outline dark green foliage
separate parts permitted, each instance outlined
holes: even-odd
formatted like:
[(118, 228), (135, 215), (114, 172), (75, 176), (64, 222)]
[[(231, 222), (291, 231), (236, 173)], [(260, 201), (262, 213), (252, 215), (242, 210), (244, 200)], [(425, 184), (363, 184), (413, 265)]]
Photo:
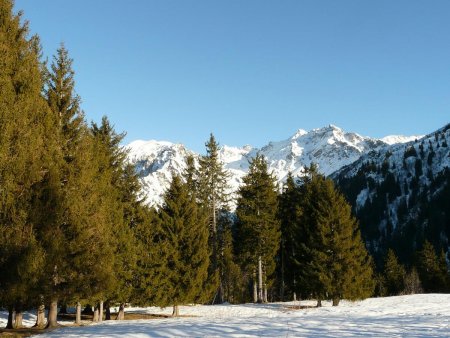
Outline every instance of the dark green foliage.
[(198, 206), (195, 200), (190, 195), (186, 185), (179, 177), (175, 176), (169, 189), (166, 193), (163, 206), (159, 213), (160, 231), (160, 245), (165, 275), (164, 282), (158, 286), (159, 298), (154, 300), (159, 306), (176, 305), (204, 301), (204, 287), (207, 281), (209, 261), (208, 236), (208, 223), (206, 215)]
[(425, 292), (448, 292), (449, 282), (449, 274), (444, 252), (442, 250), (439, 256), (436, 253), (435, 249), (431, 243), (425, 240), (421, 251), (418, 254), (418, 270)]
[[(297, 232), (299, 229), (298, 221), (301, 214), (301, 189), (296, 183), (291, 173), (289, 173), (282, 193), (279, 197), (279, 204), (278, 217), (280, 220), (281, 238), (280, 247), (278, 258), (278, 269), (279, 293), (281, 300), (285, 299), (288, 295), (292, 296), (292, 292), (296, 291), (297, 274), (296, 263), (296, 241), (297, 237), (301, 237), (302, 234)], [(293, 299), (291, 297), (286, 299)]]
[(406, 159), (410, 157), (417, 157), (417, 152), (414, 146), (413, 147), (412, 145), (407, 147), (404, 153), (404, 159)]
[(422, 160), (418, 158), (417, 160), (416, 158), (415, 165), (415, 173), (416, 177), (420, 178), (423, 174), (422, 164)]
[(301, 216), (299, 222), (301, 231), (297, 231), (296, 241), (299, 245), (297, 260), (299, 269), (300, 281), (300, 286), (309, 291), (319, 299), (331, 298), (336, 306), (340, 299), (362, 299), (372, 295), (374, 287), (372, 275), (372, 262), (361, 238), (357, 222), (351, 214), (351, 210), (349, 205), (341, 194), (336, 190), (332, 181), (319, 175), (313, 167), (308, 178), (304, 183), (304, 191)]
[(28, 37), (28, 25), (21, 23), (21, 14), (13, 15), (13, 1), (0, 1), (0, 37), (1, 55), (0, 78), (0, 241), (0, 306), (23, 308), (33, 303), (35, 284), (40, 276), (44, 259), (44, 249), (37, 239), (36, 226), (33, 213), (35, 207), (36, 185), (42, 180), (48, 169), (45, 145), (48, 131), (47, 126), (52, 125), (51, 117), (48, 116), (48, 108), (41, 94), (43, 83), (42, 66), (39, 61), (40, 53), (38, 37)]
[(217, 295), (212, 296), (220, 301), (225, 301), (223, 294), (220, 292), (224, 290), (223, 282), (224, 272), (219, 268), (224, 267), (225, 262), (220, 262), (224, 257), (220, 254), (226, 249), (221, 246), (224, 241), (219, 241), (218, 234), (220, 231), (218, 221), (221, 213), (228, 211), (228, 205), (230, 198), (227, 180), (229, 175), (219, 157), (219, 145), (216, 141), (212, 133), (206, 145), (206, 155), (200, 158), (197, 180), (193, 180), (193, 173), (195, 169), (192, 159), (187, 159), (188, 169), (186, 174), (186, 180), (191, 189), (194, 188), (201, 207), (205, 210), (209, 220), (209, 245), (211, 253), (211, 264), (209, 270), (210, 280), (212, 284), (208, 287)]
[(129, 302), (133, 291), (133, 281), (135, 277), (138, 244), (135, 237), (134, 230), (140, 221), (140, 214), (139, 186), (134, 169), (126, 163), (126, 154), (120, 143), (125, 134), (118, 134), (105, 116), (100, 125), (92, 124), (92, 130), (95, 146), (94, 151), (98, 165), (98, 171), (96, 179), (97, 189), (102, 197), (96, 208), (100, 208), (100, 219), (96, 222), (98, 226), (107, 230), (110, 237), (110, 245), (102, 249), (104, 257), (112, 260), (108, 265), (113, 271), (112, 276), (108, 281), (107, 288), (104, 288), (102, 296), (119, 303)]
[(236, 212), (237, 218), (237, 241), (238, 239), (237, 249), (241, 266), (249, 281), (258, 269), (258, 261), (261, 257), (263, 268), (263, 282), (267, 288), (271, 285), (272, 279), (272, 275), (275, 270), (275, 258), (279, 248), (280, 236), (280, 230), (279, 221), (277, 218), (277, 196), (275, 179), (268, 171), (267, 164), (263, 156), (258, 154), (250, 163), (249, 173), (243, 178), (243, 184), (239, 190), (239, 195)]
[(390, 249), (387, 254), (386, 259), (384, 265), (384, 274), (386, 290), (388, 295), (392, 296), (401, 294), (405, 289), (405, 282), (406, 272), (404, 266), (399, 263), (397, 257), (392, 249)]
[(243, 296), (244, 291), (243, 288), (244, 283), (239, 265), (235, 263), (236, 259), (233, 248), (234, 248), (233, 241), (233, 224), (232, 215), (228, 213), (223, 213), (219, 216), (218, 225), (218, 235), (217, 233), (218, 246), (220, 250), (218, 254), (218, 270), (220, 274), (220, 284), (219, 301), (222, 302), (226, 301), (230, 303), (236, 303), (244, 301)]

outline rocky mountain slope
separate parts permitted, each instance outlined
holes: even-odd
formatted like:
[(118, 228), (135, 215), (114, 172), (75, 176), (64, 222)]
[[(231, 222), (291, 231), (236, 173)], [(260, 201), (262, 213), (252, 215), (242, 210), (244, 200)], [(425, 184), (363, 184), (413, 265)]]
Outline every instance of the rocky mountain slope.
[[(391, 136), (384, 141), (346, 132), (336, 126), (330, 125), (324, 128), (314, 129), (308, 132), (300, 129), (292, 136), (285, 140), (277, 142), (270, 142), (265, 146), (259, 149), (251, 146), (237, 147), (223, 146), (219, 155), (230, 175), (229, 183), (231, 192), (237, 191), (248, 168), (250, 159), (260, 152), (267, 158), (269, 166), (277, 180), (281, 184), (290, 170), (294, 175), (300, 175), (304, 167), (309, 165), (313, 162), (317, 164), (322, 174), (329, 175), (342, 167), (357, 160), (363, 155), (373, 151), (377, 151), (385, 147), (391, 142), (397, 143), (409, 141), (409, 137)], [(147, 202), (152, 205), (161, 204), (164, 191), (168, 188), (173, 174), (181, 174), (186, 168), (185, 158), (189, 153), (198, 159), (199, 155), (191, 151), (181, 144), (153, 140), (149, 141), (135, 141), (126, 146), (129, 152), (129, 160), (135, 164), (143, 184)]]
[(394, 248), (403, 261), (410, 262), (414, 259), (413, 255), (426, 239), (433, 243), (436, 248), (449, 252), (450, 225), (450, 147), (450, 124), (420, 139), (409, 142), (376, 149), (364, 155), (357, 161), (341, 169), (332, 176), (353, 206), (356, 215), (360, 222), (363, 236), (372, 254), (380, 259), (388, 248)]

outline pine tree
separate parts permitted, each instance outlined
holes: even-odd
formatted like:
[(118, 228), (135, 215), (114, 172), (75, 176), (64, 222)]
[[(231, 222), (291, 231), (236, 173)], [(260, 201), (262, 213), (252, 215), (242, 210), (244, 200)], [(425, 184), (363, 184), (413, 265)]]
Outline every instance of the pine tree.
[[(47, 273), (42, 280), (42, 290), (50, 304), (48, 326), (56, 326), (57, 301), (73, 303), (82, 300), (86, 301), (92, 297), (102, 294), (102, 289), (112, 274), (108, 256), (112, 255), (109, 244), (112, 237), (106, 222), (104, 209), (102, 204), (104, 191), (100, 187), (99, 169), (94, 139), (87, 126), (79, 106), (80, 99), (75, 93), (74, 73), (71, 60), (65, 47), (61, 46), (58, 50), (47, 76), (47, 81), (44, 93), (53, 118), (52, 134), (57, 147), (50, 149), (48, 160), (51, 165), (40, 187), (39, 204), (36, 211), (39, 227), (40, 240), (46, 249), (46, 267)], [(104, 257), (104, 250), (108, 250), (108, 255)]]
[(302, 207), (302, 217), (303, 229), (297, 233), (303, 237), (297, 261), (302, 263), (303, 269), (299, 269), (300, 279), (303, 280), (303, 285), (308, 284), (313, 294), (320, 299), (327, 297), (332, 299), (334, 307), (338, 305), (342, 298), (351, 300), (367, 298), (372, 295), (374, 287), (373, 278), (372, 260), (368, 253), (362, 240), (356, 219), (352, 216), (350, 206), (342, 195), (336, 189), (332, 181), (317, 173), (313, 168), (311, 172), (312, 176), (305, 186), (306, 193)]
[(280, 219), (281, 231), (281, 238), (279, 258), (280, 297), (283, 301), (287, 290), (295, 293), (296, 285), (296, 271), (295, 266), (296, 254), (294, 237), (300, 235), (295, 232), (297, 228), (297, 224), (301, 211), (300, 207), (301, 201), (301, 195), (299, 187), (296, 184), (294, 178), (289, 171), (283, 191), (279, 198), (279, 205), (278, 218)]
[(239, 195), (236, 212), (238, 220), (237, 238), (239, 239), (238, 249), (242, 268), (248, 275), (253, 277), (254, 295), (254, 301), (262, 302), (267, 300), (267, 290), (272, 281), (271, 279), (272, 275), (275, 270), (275, 258), (279, 249), (280, 235), (280, 226), (277, 217), (277, 198), (276, 183), (274, 178), (268, 171), (267, 163), (262, 155), (258, 154), (250, 163), (249, 173), (243, 178), (243, 184), (239, 190)]
[[(111, 237), (109, 248), (114, 252), (113, 261), (109, 264), (113, 269), (113, 276), (108, 282), (108, 289), (104, 284), (103, 296), (108, 298), (109, 302), (119, 302), (119, 313), (117, 319), (123, 320), (125, 304), (130, 301), (133, 291), (133, 282), (135, 275), (138, 247), (134, 230), (139, 220), (138, 215), (141, 202), (138, 195), (139, 185), (134, 168), (126, 164), (126, 151), (119, 145), (125, 134), (117, 134), (107, 118), (103, 116), (101, 125), (93, 124), (92, 129), (95, 145), (95, 155), (97, 159), (98, 167), (97, 181), (98, 189), (102, 194), (100, 214), (102, 218), (98, 223), (103, 228), (107, 229)], [(110, 254), (105, 247), (101, 257), (108, 258)]]
[(398, 295), (404, 291), (405, 287), (405, 282), (406, 272), (404, 267), (398, 261), (397, 257), (392, 249), (389, 249), (386, 258), (384, 268), (384, 276), (386, 281), (386, 285), (387, 291), (390, 296)]
[(223, 212), (219, 217), (218, 224), (218, 235), (217, 233), (218, 246), (221, 250), (218, 259), (218, 269), (220, 273), (220, 287), (221, 287), (219, 295), (223, 298), (219, 300), (223, 303), (225, 301), (231, 303), (236, 303), (240, 301), (242, 297), (242, 292), (243, 284), (242, 273), (236, 261), (233, 242), (233, 224), (232, 215)]
[(438, 258), (434, 247), (429, 241), (425, 241), (421, 250), (418, 254), (418, 271), (425, 292), (446, 292), (448, 284), (448, 270), (444, 252), (442, 251)]
[(159, 296), (156, 302), (161, 306), (174, 305), (173, 316), (179, 316), (178, 305), (204, 300), (204, 286), (208, 277), (209, 256), (208, 241), (208, 223), (205, 214), (199, 207), (190, 194), (185, 183), (176, 175), (165, 195), (164, 204), (159, 213), (161, 227), (160, 244), (165, 263), (165, 281), (159, 287)]
[[(230, 197), (228, 192), (229, 188), (227, 181), (229, 177), (229, 173), (224, 168), (224, 166), (219, 157), (219, 145), (216, 141), (212, 133), (206, 145), (206, 155), (201, 157), (199, 161), (199, 168), (197, 184), (198, 190), (198, 195), (201, 206), (205, 209), (209, 219), (209, 239), (211, 254), (211, 265), (209, 269), (209, 273), (212, 281), (217, 280), (219, 297), (220, 301), (224, 302), (224, 295), (219, 291), (223, 290), (223, 280), (224, 272), (219, 269), (225, 264), (219, 261), (223, 256), (223, 252), (225, 248), (221, 247), (218, 238), (218, 232), (220, 232), (218, 221), (220, 215), (228, 210), (228, 205)], [(188, 174), (186, 178), (189, 185), (192, 185), (192, 178), (190, 174), (193, 165), (188, 163)], [(211, 285), (211, 288), (217, 288), (217, 286)]]
[(2, 51), (0, 73), (0, 184), (1, 188), (0, 199), (0, 286), (0, 304), (10, 311), (8, 327), (13, 327), (12, 309), (16, 310), (16, 326), (21, 326), (21, 311), (32, 305), (34, 297), (33, 291), (42, 270), (44, 249), (37, 239), (36, 231), (32, 211), (36, 192), (35, 185), (40, 182), (48, 169), (45, 160), (45, 143), (48, 121), (48, 108), (41, 95), (43, 83), (42, 65), (39, 60), (40, 56), (39, 40), (37, 36), (28, 37), (28, 23), (21, 24), (21, 13), (13, 15), (13, 1), (5, 0), (0, 2), (0, 43)]

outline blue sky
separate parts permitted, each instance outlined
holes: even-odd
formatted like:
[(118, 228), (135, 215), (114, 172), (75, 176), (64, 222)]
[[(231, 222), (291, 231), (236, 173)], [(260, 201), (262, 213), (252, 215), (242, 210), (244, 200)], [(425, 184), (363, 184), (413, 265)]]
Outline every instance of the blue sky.
[(181, 142), (201, 153), (211, 131), (221, 144), (262, 146), (268, 142), (287, 138), (300, 128), (308, 130), (330, 124), (368, 136), (381, 137), (390, 134), (422, 134), (430, 132), (450, 122), (450, 1), (401, 0), (391, 1), (335, 1), (195, 0), (128, 0), (16, 0), (16, 10), (24, 9), (24, 17), (30, 21), (31, 31), (40, 35), (45, 55), (51, 57), (62, 40), (74, 61), (77, 90), (83, 101), (82, 106), (89, 120), (99, 121), (102, 115), (107, 114), (118, 130), (127, 132), (126, 142), (138, 139), (154, 139)]

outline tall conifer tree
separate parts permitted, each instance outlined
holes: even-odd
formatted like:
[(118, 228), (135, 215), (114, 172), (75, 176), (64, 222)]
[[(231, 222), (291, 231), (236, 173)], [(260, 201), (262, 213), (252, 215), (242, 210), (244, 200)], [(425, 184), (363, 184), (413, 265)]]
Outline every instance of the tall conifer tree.
[[(129, 302), (133, 292), (133, 282), (135, 275), (138, 247), (134, 230), (139, 219), (140, 200), (138, 194), (139, 185), (134, 168), (126, 163), (126, 151), (119, 145), (125, 134), (117, 134), (107, 118), (103, 116), (101, 125), (93, 124), (92, 131), (95, 141), (95, 152), (99, 168), (97, 180), (98, 189), (103, 192), (102, 199), (103, 213), (101, 225), (108, 229), (109, 233), (112, 237), (109, 247), (114, 251), (112, 266), (114, 270), (113, 276), (104, 287), (103, 296), (107, 296), (111, 300), (119, 303), (119, 313), (117, 319), (124, 319), (124, 309), (125, 303)], [(108, 259), (109, 253), (104, 247), (103, 258)]]
[(0, 289), (0, 304), (9, 309), (8, 328), (13, 326), (12, 311), (14, 307), (17, 313), (16, 325), (21, 326), (21, 311), (30, 305), (33, 298), (32, 291), (42, 269), (44, 249), (37, 239), (36, 228), (32, 213), (36, 186), (42, 179), (48, 169), (45, 159), (45, 143), (47, 132), (46, 127), (50, 125), (47, 105), (42, 97), (43, 79), (41, 68), (39, 42), (38, 37), (28, 37), (28, 23), (21, 23), (21, 13), (13, 15), (13, 1), (5, 0), (0, 2), (0, 43), (2, 51), (0, 73), (0, 230)]
[(204, 286), (208, 277), (209, 255), (208, 242), (208, 224), (206, 215), (199, 207), (188, 191), (187, 186), (179, 177), (175, 176), (165, 196), (164, 205), (159, 212), (161, 228), (161, 244), (165, 262), (165, 281), (161, 284), (157, 303), (161, 306), (174, 305), (173, 316), (179, 316), (178, 305), (200, 301), (204, 301)]
[(279, 198), (279, 203), (278, 216), (280, 220), (281, 232), (281, 238), (278, 265), (279, 277), (280, 297), (283, 301), (287, 290), (295, 293), (296, 287), (296, 270), (295, 266), (296, 256), (296, 243), (294, 238), (302, 235), (296, 232), (299, 228), (297, 225), (301, 212), (301, 195), (300, 188), (296, 183), (294, 178), (289, 171), (283, 191)]
[(299, 266), (298, 270), (304, 286), (318, 298), (331, 298), (333, 302), (336, 307), (341, 299), (360, 299), (368, 297), (372, 294), (374, 286), (373, 281), (372, 261), (362, 241), (357, 222), (351, 214), (351, 209), (343, 196), (336, 190), (332, 181), (317, 173), (313, 166), (309, 171), (311, 176), (305, 182), (301, 216), (299, 220), (301, 227), (299, 233), (299, 253), (298, 258)]
[(236, 212), (237, 218), (238, 233), (237, 237), (239, 242), (238, 246), (241, 263), (244, 270), (248, 275), (253, 277), (254, 295), (254, 301), (262, 302), (267, 300), (267, 288), (271, 282), (271, 276), (275, 269), (275, 257), (279, 248), (280, 234), (280, 228), (279, 221), (277, 217), (277, 196), (276, 185), (274, 177), (269, 173), (266, 161), (262, 155), (258, 154), (250, 163), (249, 173), (243, 178), (243, 184), (239, 190), (239, 195)]
[[(227, 212), (230, 197), (228, 191), (229, 189), (227, 181), (229, 174), (224, 168), (219, 156), (219, 145), (212, 133), (206, 145), (206, 155), (201, 157), (199, 161), (199, 170), (197, 183), (198, 191), (197, 197), (198, 197), (209, 218), (209, 237), (210, 249), (212, 254), (211, 258), (210, 275), (214, 277), (218, 276), (218, 278), (211, 278), (211, 282), (217, 280), (219, 284), (218, 291), (220, 301), (224, 302), (223, 287), (224, 271), (220, 269), (224, 266), (224, 262), (218, 262), (224, 258), (223, 254), (225, 249), (221, 246), (224, 242), (219, 240), (219, 232), (221, 232), (219, 220), (222, 213)], [(187, 177), (188, 184), (192, 181), (189, 174)], [(213, 289), (216, 286), (212, 285)]]

